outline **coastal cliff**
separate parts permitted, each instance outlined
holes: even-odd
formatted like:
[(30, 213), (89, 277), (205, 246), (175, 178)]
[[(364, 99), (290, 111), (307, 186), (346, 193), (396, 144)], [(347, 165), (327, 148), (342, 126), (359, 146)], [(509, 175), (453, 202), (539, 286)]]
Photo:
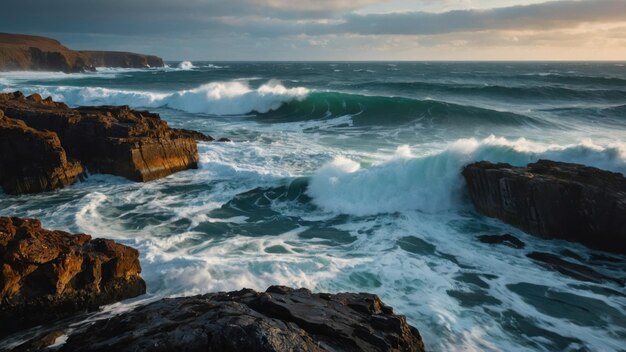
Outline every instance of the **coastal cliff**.
[(213, 139), (198, 132), (171, 128), (158, 114), (133, 110), (126, 106), (114, 107), (109, 106), (70, 108), (63, 103), (55, 102), (51, 98), (43, 99), (37, 94), (26, 97), (20, 92), (0, 93), (0, 136), (6, 137), (0, 140), (0, 185), (5, 192), (15, 194), (40, 192), (64, 187), (74, 182), (81, 175), (83, 168), (92, 173), (103, 173), (122, 176), (134, 181), (144, 182), (160, 178), (179, 171), (197, 167), (199, 157), (196, 140), (209, 140)]
[(157, 56), (123, 52), (97, 51), (74, 51), (64, 46), (57, 40), (45, 37), (5, 33), (0, 33), (0, 71), (20, 70), (25, 71), (60, 71), (68, 73), (90, 71), (94, 71), (96, 67), (144, 68), (164, 66), (163, 60)]
[(541, 237), (561, 239), (578, 242), (597, 249), (626, 254), (626, 179), (623, 175), (577, 164), (541, 160), (526, 167), (515, 167), (505, 163), (495, 164), (485, 161), (471, 164), (465, 167), (463, 172), (473, 203), (479, 212), (488, 216), (498, 218), (527, 232)]

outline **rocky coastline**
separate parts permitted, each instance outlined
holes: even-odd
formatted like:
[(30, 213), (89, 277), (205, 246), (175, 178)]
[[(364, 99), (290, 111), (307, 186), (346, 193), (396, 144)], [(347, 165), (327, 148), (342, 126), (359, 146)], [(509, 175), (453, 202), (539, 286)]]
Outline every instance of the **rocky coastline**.
[(99, 51), (76, 51), (69, 49), (56, 40), (45, 37), (6, 33), (0, 33), (0, 71), (58, 71), (69, 73), (95, 71), (96, 67), (140, 68), (163, 67), (164, 63), (162, 59), (156, 56), (125, 52)]
[[(44, 229), (39, 220), (0, 216), (0, 337), (27, 332), (22, 342), (16, 345), (0, 345), (0, 349), (19, 351), (79, 351), (87, 346), (94, 351), (166, 351), (175, 350), (198, 351), (248, 350), (261, 351), (425, 351), (420, 332), (374, 295), (366, 293), (313, 293), (309, 290), (273, 286), (262, 292), (246, 289), (187, 297), (163, 298), (128, 311), (86, 322), (77, 318), (79, 314), (98, 310), (101, 306), (140, 296), (147, 293), (137, 250), (107, 239), (93, 239), (91, 235)], [(16, 92), (0, 94), (0, 185), (7, 194), (44, 192), (69, 186), (89, 173), (104, 173), (122, 176), (132, 181), (147, 182), (183, 170), (196, 168), (199, 159), (196, 141), (214, 141), (211, 137), (198, 132), (172, 128), (155, 113), (133, 110), (126, 106), (71, 107), (36, 94), (28, 96)], [(626, 181), (623, 175), (581, 165), (542, 160), (524, 167), (480, 162), (469, 164), (461, 171), (477, 212), (501, 220), (537, 236), (579, 242), (592, 248), (622, 254), (626, 253)], [(583, 259), (564, 251), (559, 254), (531, 251), (525, 255), (537, 264), (577, 280), (595, 283), (610, 282), (623, 286), (626, 281), (593, 270), (585, 265), (604, 258)], [(483, 234), (476, 239), (488, 245), (501, 245), (513, 250), (523, 250), (526, 244), (511, 234)], [(28, 330), (38, 325), (46, 326), (44, 334)], [(62, 319), (77, 319), (68, 324), (55, 325)]]
[[(165, 298), (124, 313), (91, 323), (77, 322), (60, 330), (51, 329), (41, 336), (36, 334), (20, 345), (6, 348), (15, 351), (30, 351), (46, 349), (60, 337), (70, 334), (65, 343), (50, 350), (73, 351), (84, 350), (87, 345), (91, 351), (170, 351), (174, 350), (197, 351), (251, 350), (258, 351), (424, 351), (424, 344), (418, 330), (408, 324), (404, 316), (397, 315), (375, 295), (363, 293), (315, 294), (305, 289), (272, 286), (265, 293), (247, 289), (234, 292), (222, 292), (190, 297)], [(0, 302), (0, 321), (3, 327), (0, 337), (37, 325), (50, 323), (84, 312), (97, 310), (100, 306), (145, 294), (146, 286), (140, 275), (139, 251), (110, 240), (94, 239), (89, 235), (42, 229), (39, 220), (0, 217)]]
[[(419, 332), (374, 295), (365, 293), (315, 294), (307, 290), (275, 286), (261, 293), (246, 288), (240, 291), (160, 300), (128, 312), (89, 324), (80, 323), (80, 313), (98, 310), (100, 306), (143, 295), (146, 291), (137, 250), (106, 239), (94, 239), (89, 235), (43, 229), (39, 220), (0, 216), (0, 322), (3, 327), (0, 336), (26, 333), (19, 345), (0, 345), (0, 349), (19, 351), (53, 350), (78, 351), (90, 345), (90, 350), (211, 351), (235, 350), (276, 351), (290, 350), (313, 351), (337, 350), (424, 351), (424, 345)], [(68, 186), (90, 173), (109, 173), (144, 182), (197, 166), (198, 158), (196, 140), (213, 141), (211, 137), (198, 132), (170, 128), (157, 114), (112, 106), (70, 108), (65, 104), (34, 94), (27, 97), (19, 92), (0, 94), (0, 185), (6, 193), (15, 194), (43, 192)], [(36, 324), (50, 327), (42, 336), (32, 329)], [(60, 346), (48, 348), (67, 333), (70, 337)], [(62, 331), (55, 328), (63, 320), (79, 319), (70, 326), (61, 324)]]
[(199, 132), (171, 128), (158, 114), (133, 110), (126, 106), (113, 107), (109, 106), (69, 108), (65, 103), (55, 102), (50, 98), (43, 99), (37, 94), (26, 97), (20, 92), (0, 93), (0, 185), (6, 193), (15, 194), (43, 192), (65, 187), (80, 179), (85, 172), (110, 174), (124, 177), (133, 181), (144, 182), (164, 177), (176, 172), (197, 167), (198, 155), (196, 140), (210, 141), (214, 139)]

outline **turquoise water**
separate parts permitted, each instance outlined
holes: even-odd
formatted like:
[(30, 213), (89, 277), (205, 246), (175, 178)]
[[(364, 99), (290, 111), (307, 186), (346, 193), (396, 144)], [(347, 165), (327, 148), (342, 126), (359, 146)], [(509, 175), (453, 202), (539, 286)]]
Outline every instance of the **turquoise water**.
[[(0, 72), (0, 91), (37, 92), (74, 105), (124, 104), (158, 112), (172, 126), (198, 130), (216, 137), (229, 137), (234, 143), (200, 143), (201, 167), (142, 185), (109, 175), (94, 175), (73, 187), (45, 194), (11, 197), (0, 193), (0, 215), (40, 217), (45, 226), (116, 239), (141, 250), (143, 273), (150, 295), (164, 296), (250, 288), (263, 289), (272, 284), (306, 287), (318, 291), (366, 291), (378, 294), (421, 331), (429, 350), (522, 351), (606, 351), (623, 350), (626, 339), (626, 289), (614, 282), (599, 284), (578, 281), (545, 269), (525, 256), (530, 250), (558, 253), (568, 249), (595, 270), (616, 278), (626, 278), (624, 256), (614, 262), (598, 259), (598, 253), (572, 243), (538, 239), (474, 212), (459, 173), (463, 165), (476, 160), (504, 161), (521, 166), (541, 158), (584, 163), (626, 174), (626, 69), (622, 63), (221, 63), (195, 62), (191, 65), (145, 70), (100, 69), (97, 73), (83, 74)], [(522, 250), (479, 243), (477, 235), (513, 233), (528, 245)]]

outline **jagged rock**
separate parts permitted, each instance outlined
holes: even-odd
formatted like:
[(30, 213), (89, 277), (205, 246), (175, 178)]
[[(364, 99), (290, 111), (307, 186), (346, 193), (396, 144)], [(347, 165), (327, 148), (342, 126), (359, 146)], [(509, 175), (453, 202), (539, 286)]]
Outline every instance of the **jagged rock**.
[(0, 186), (5, 192), (13, 194), (41, 192), (64, 187), (75, 182), (83, 172), (82, 166), (77, 161), (69, 161), (58, 137), (54, 132), (44, 131), (39, 131), (29, 127), (22, 121), (9, 118), (4, 115), (0, 109)]
[(298, 290), (273, 285), (264, 294), (248, 289), (239, 291), (169, 299), (164, 299), (108, 319), (99, 321), (84, 330), (72, 333), (60, 351), (79, 351), (88, 347), (90, 351), (321, 351), (425, 351), (419, 331), (407, 324), (403, 316), (395, 315), (390, 307), (385, 306), (376, 295), (362, 293), (314, 294), (304, 288)]
[(137, 250), (105, 239), (93, 239), (87, 234), (72, 235), (62, 231), (51, 231), (42, 228), (39, 220), (0, 217), (0, 303), (0, 336), (28, 327), (60, 319), (82, 311), (94, 310), (101, 306), (145, 293), (145, 283), (139, 275), (141, 271)]
[(462, 172), (467, 182), (468, 188), (476, 209), (485, 215), (498, 218), (525, 231), (542, 237), (563, 239), (582, 243), (590, 247), (620, 253), (626, 253), (626, 179), (623, 175), (577, 164), (541, 160), (526, 167), (514, 167), (508, 164), (494, 164), (483, 161), (466, 166)]
[(0, 71), (16, 70), (61, 71), (68, 73), (76, 72), (93, 71), (99, 66), (130, 68), (164, 67), (163, 59), (155, 56), (122, 52), (85, 51), (77, 51), (71, 50), (64, 46), (58, 41), (50, 38), (18, 34), (0, 33)]
[[(60, 141), (61, 146), (69, 158), (76, 159), (91, 173), (104, 173), (122, 176), (135, 181), (148, 181), (163, 177), (178, 171), (196, 167), (199, 158), (195, 139), (202, 135), (195, 132), (170, 128), (157, 114), (144, 111), (135, 111), (126, 106), (114, 107), (110, 106), (71, 108), (62, 103), (55, 102), (48, 98), (43, 100), (37, 93), (25, 98), (19, 91), (14, 93), (0, 93), (0, 111), (12, 119), (21, 120), (31, 129), (50, 131), (47, 135), (50, 140)], [(16, 163), (7, 164), (7, 169), (0, 172), (14, 172), (8, 169), (30, 168), (31, 160), (13, 159)], [(30, 140), (24, 140), (21, 153), (26, 153), (34, 148), (29, 146)], [(44, 187), (40, 190), (52, 189), (57, 187)], [(72, 183), (68, 181), (62, 185)]]
[(522, 249), (525, 247), (525, 243), (514, 236), (510, 234), (504, 234), (502, 235), (482, 235), (478, 237), (479, 241), (483, 243), (492, 244), (501, 244), (517, 249)]

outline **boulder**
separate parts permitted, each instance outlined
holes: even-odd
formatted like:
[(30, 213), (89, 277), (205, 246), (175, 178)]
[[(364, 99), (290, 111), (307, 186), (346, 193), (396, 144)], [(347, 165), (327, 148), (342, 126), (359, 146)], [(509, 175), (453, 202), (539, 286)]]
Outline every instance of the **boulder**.
[(482, 214), (500, 219), (529, 233), (546, 238), (553, 238), (579, 242), (592, 248), (626, 254), (626, 178), (621, 174), (577, 164), (541, 160), (526, 167), (515, 167), (508, 164), (494, 164), (484, 161), (468, 165), (462, 170), (475, 208)]
[(74, 160), (69, 160), (56, 133), (48, 131), (39, 131), (27, 126), (23, 121), (7, 118), (0, 109), (0, 187), (10, 194), (31, 193), (54, 190), (74, 183), (83, 173), (83, 169), (80, 163)]
[(424, 345), (418, 331), (406, 323), (405, 317), (394, 314), (392, 308), (385, 306), (377, 296), (363, 293), (315, 294), (305, 289), (295, 289), (279, 286), (272, 286), (265, 292), (257, 292), (249, 289), (233, 292), (209, 294), (191, 297), (167, 298), (108, 319), (98, 321), (85, 329), (73, 332), (60, 351), (72, 351), (83, 350), (88, 346), (90, 351), (283, 351), (424, 351)]
[[(0, 112), (14, 120), (19, 120), (22, 127), (28, 126), (31, 134), (37, 131), (50, 131), (45, 134), (57, 148), (59, 155), (64, 151), (66, 157), (79, 161), (90, 173), (106, 173), (125, 177), (131, 180), (144, 182), (164, 177), (175, 172), (197, 167), (198, 157), (196, 139), (209, 137), (196, 132), (171, 128), (159, 115), (145, 111), (135, 111), (126, 106), (114, 107), (110, 106), (70, 108), (65, 104), (42, 98), (36, 94), (26, 97), (18, 91), (14, 93), (0, 93)], [(14, 159), (8, 168), (29, 169), (31, 160)], [(30, 140), (23, 139), (20, 153), (29, 153), (35, 147), (30, 147)], [(40, 190), (47, 190), (55, 187), (44, 187)], [(2, 169), (0, 173), (9, 172)], [(68, 181), (62, 185), (72, 183)]]
[(44, 230), (38, 220), (0, 217), (0, 303), (0, 336), (36, 325), (61, 319), (79, 312), (95, 310), (100, 306), (144, 294), (146, 288), (145, 283), (139, 275), (141, 271), (138, 250), (104, 239), (95, 239), (85, 234), (74, 235), (61, 231)]

